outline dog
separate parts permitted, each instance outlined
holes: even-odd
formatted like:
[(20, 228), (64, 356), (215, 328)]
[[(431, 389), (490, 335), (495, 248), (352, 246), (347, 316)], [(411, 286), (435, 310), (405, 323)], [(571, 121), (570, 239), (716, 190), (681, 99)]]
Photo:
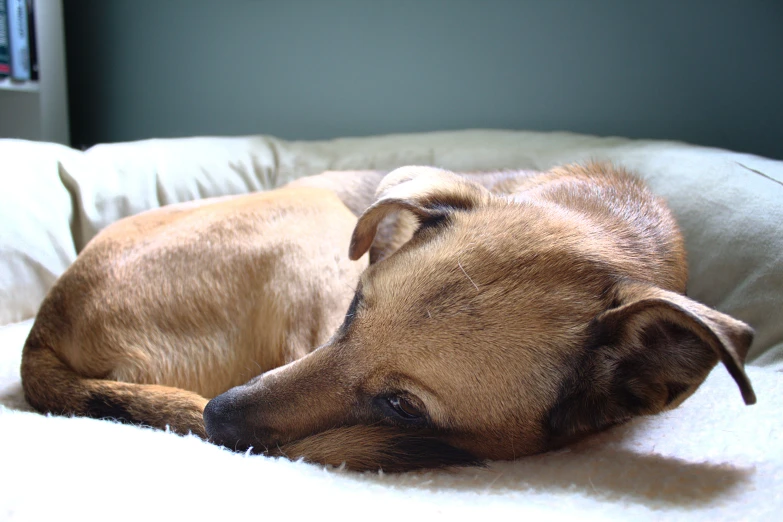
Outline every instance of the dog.
[(268, 192), (165, 207), (119, 221), (97, 235), (53, 287), (41, 307), (23, 351), (21, 373), (27, 401), (42, 412), (116, 419), (196, 435), (227, 447), (359, 470), (403, 471), (417, 468), (462, 466), (546, 452), (637, 417), (675, 408), (696, 390), (719, 360), (730, 371), (747, 405), (756, 399), (743, 365), (754, 334), (750, 326), (686, 297), (687, 267), (683, 238), (670, 211), (637, 177), (608, 163), (560, 166), (545, 172), (516, 171), (461, 175), (431, 167), (403, 167), (390, 172), (326, 172)]

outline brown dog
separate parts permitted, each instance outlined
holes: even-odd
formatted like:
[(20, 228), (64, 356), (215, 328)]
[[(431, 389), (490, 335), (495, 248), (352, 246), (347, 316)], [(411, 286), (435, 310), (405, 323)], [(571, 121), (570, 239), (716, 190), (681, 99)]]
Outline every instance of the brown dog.
[[(546, 173), (516, 172), (463, 176), (427, 167), (402, 167), (382, 179), (379, 173), (326, 173), (268, 193), (164, 208), (118, 222), (97, 236), (53, 288), (41, 308), (23, 353), (22, 378), (28, 401), (41, 411), (113, 418), (200, 434), (227, 446), (360, 469), (398, 470), (512, 458), (545, 451), (637, 416), (673, 408), (694, 392), (721, 359), (750, 405), (756, 400), (742, 365), (753, 331), (745, 324), (684, 297), (687, 273), (682, 239), (670, 212), (636, 178), (607, 165), (558, 167)], [(342, 252), (350, 237), (350, 262)]]

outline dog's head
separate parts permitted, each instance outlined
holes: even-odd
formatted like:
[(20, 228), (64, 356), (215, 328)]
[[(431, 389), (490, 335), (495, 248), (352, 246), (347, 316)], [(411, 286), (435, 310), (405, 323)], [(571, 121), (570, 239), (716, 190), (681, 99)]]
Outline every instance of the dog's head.
[(747, 403), (756, 401), (742, 367), (753, 333), (747, 325), (655, 284), (655, 270), (685, 270), (664, 254), (660, 260), (636, 260), (590, 224), (554, 207), (493, 196), (485, 188), (445, 171), (410, 167), (396, 170), (383, 180), (377, 201), (358, 219), (349, 254), (355, 260), (370, 248), (378, 225), (393, 212), (408, 212), (418, 217), (419, 227), (402, 248), (364, 271), (343, 324), (329, 342), (304, 358), (260, 376), (210, 401), (205, 411), (206, 430), (213, 439), (224, 444), (335, 465), (345, 462), (350, 468), (395, 470), (470, 463), (488, 459), (509, 459), (547, 450), (637, 416), (673, 408), (692, 393), (720, 359), (736, 380)]

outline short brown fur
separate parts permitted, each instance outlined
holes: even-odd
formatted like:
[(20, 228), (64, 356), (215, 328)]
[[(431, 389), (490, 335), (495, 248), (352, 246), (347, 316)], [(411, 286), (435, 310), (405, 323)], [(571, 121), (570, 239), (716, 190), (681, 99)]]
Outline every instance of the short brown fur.
[(485, 459), (508, 459), (545, 451), (634, 417), (672, 409), (693, 393), (720, 359), (733, 375), (748, 405), (756, 400), (742, 365), (753, 336), (750, 326), (684, 297), (687, 270), (683, 240), (668, 208), (635, 177), (606, 163), (559, 167), (545, 173), (515, 172), (458, 175), (429, 167), (404, 167), (384, 176), (378, 172), (324, 173), (267, 193), (168, 207), (120, 221), (97, 236), (53, 288), (41, 308), (23, 353), (22, 378), (28, 401), (40, 411), (113, 418), (202, 436), (227, 446), (359, 469), (398, 470), (477, 463)]

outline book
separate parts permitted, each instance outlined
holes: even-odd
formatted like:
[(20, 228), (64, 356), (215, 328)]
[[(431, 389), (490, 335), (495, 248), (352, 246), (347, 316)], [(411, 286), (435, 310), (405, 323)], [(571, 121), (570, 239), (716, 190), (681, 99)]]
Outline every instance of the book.
[(26, 0), (7, 0), (8, 39), (9, 37), (11, 79), (21, 81), (30, 80), (30, 62), (27, 23), (27, 9)]
[(0, 0), (0, 79), (4, 78), (10, 75), (10, 65), (9, 44), (7, 28), (7, 18), (6, 3), (4, 0)]
[(28, 39), (29, 49), (30, 71), (31, 80), (35, 81), (39, 80), (39, 68), (37, 46), (35, 16), (35, 0), (26, 0), (27, 10), (27, 17)]

